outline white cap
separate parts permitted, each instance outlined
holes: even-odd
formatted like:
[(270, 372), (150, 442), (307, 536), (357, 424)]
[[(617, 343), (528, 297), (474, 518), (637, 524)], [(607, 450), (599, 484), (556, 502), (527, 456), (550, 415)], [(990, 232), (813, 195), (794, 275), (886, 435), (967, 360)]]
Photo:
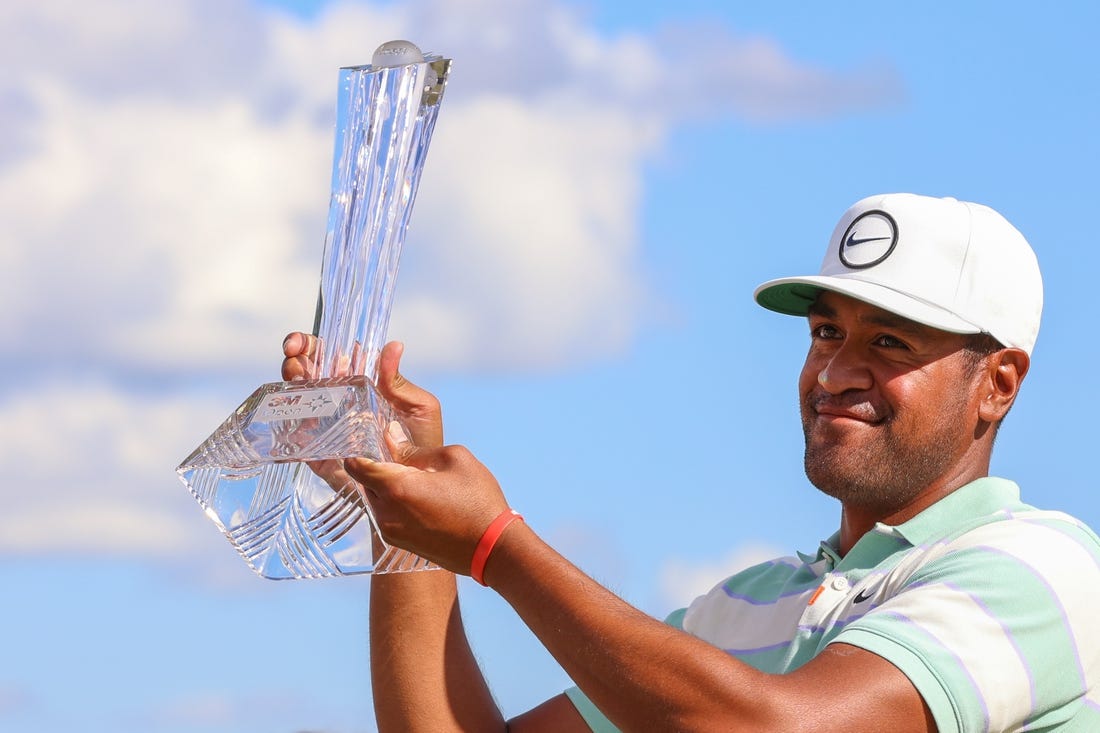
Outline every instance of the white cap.
[(1031, 353), (1039, 330), (1043, 298), (1041, 277), (1035, 254), (1021, 233), (993, 209), (979, 204), (902, 193), (873, 196), (859, 201), (844, 214), (833, 233), (819, 275), (778, 279), (759, 285), (753, 296), (765, 308), (790, 315), (806, 315), (821, 289), (838, 292), (931, 327), (954, 333), (987, 333), (1004, 345)]

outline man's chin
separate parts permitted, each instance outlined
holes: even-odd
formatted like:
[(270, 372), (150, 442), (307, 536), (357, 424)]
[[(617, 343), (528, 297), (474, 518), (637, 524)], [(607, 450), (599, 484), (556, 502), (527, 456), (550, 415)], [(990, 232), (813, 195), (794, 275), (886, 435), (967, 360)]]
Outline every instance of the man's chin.
[(857, 487), (865, 483), (868, 477), (869, 467), (866, 460), (856, 458), (859, 453), (852, 449), (848, 449), (834, 441), (825, 442), (808, 442), (804, 465), (806, 476), (813, 485), (827, 495), (843, 500)]
[(845, 487), (850, 485), (840, 477), (833, 473), (824, 473), (807, 467), (806, 471), (806, 475), (811, 484), (821, 492), (826, 495), (839, 499), (843, 499), (845, 494)]

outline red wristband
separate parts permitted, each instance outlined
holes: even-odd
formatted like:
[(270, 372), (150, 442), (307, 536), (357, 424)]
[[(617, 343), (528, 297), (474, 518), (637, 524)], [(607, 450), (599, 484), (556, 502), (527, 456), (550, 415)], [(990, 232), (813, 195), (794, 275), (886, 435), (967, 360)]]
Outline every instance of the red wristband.
[(509, 509), (503, 512), (492, 521), (483, 534), (475, 550), (472, 558), (470, 576), (481, 585), (486, 585), (483, 575), (488, 558), (495, 545), (506, 528), (515, 520), (523, 521), (523, 517), (516, 511)]

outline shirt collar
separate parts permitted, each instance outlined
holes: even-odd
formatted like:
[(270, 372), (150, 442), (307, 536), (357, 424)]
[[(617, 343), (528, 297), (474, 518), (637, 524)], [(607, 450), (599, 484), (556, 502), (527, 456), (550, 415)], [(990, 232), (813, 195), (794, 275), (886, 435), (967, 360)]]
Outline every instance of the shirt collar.
[(992, 476), (981, 478), (964, 485), (941, 499), (904, 523), (894, 526), (879, 523), (875, 528), (896, 534), (915, 546), (945, 536), (977, 519), (997, 513), (1021, 509), (1025, 507), (1020, 501), (1018, 485), (1009, 480)]
[[(886, 546), (878, 547), (884, 538), (898, 538), (914, 546), (951, 534), (953, 530), (981, 518), (999, 512), (1009, 512), (1027, 507), (1019, 501), (1019, 487), (1013, 481), (996, 477), (983, 477), (958, 488), (909, 520), (896, 526), (879, 523), (860, 539), (844, 559), (851, 561), (866, 550), (876, 555), (886, 551)], [(840, 536), (839, 531), (821, 542), (816, 554), (797, 553), (802, 562), (812, 566), (823, 562), (824, 571), (832, 570), (843, 561), (838, 551)], [(873, 550), (869, 545), (877, 545)]]
[(839, 530), (827, 539), (820, 542), (817, 552), (813, 555), (797, 551), (798, 557), (807, 565), (819, 572), (826, 572), (836, 566), (841, 560), (838, 550), (840, 539)]

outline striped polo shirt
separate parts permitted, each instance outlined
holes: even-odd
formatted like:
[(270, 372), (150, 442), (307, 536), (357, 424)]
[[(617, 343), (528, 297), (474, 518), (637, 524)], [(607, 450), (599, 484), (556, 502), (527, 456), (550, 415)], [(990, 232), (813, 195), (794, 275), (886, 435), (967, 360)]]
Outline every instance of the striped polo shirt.
[[(1088, 527), (1064, 513), (1038, 510), (1021, 502), (1015, 483), (989, 476), (962, 487), (900, 526), (877, 524), (843, 558), (837, 553), (838, 534), (822, 543), (816, 555), (781, 558), (739, 572), (670, 617), (668, 622), (723, 649), (756, 669), (771, 673), (788, 673), (814, 657), (829, 643), (839, 642), (861, 647), (890, 661), (909, 677), (932, 711), (940, 733), (988, 731), (1100, 731), (1100, 540)], [(594, 731), (617, 730), (576, 687), (566, 692)]]

